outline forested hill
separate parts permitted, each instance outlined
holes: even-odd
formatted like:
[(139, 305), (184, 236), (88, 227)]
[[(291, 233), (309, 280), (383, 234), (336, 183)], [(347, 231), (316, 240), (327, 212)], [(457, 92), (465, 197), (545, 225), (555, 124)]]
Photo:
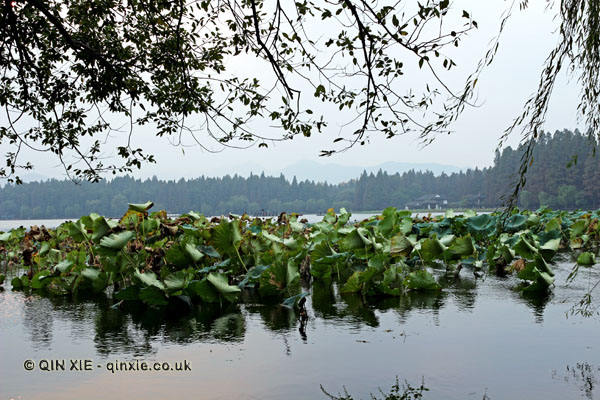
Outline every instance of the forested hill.
[[(431, 172), (409, 172), (393, 175), (380, 171), (376, 174), (363, 172), (361, 176), (348, 182), (335, 185), (285, 179), (283, 175), (276, 177), (252, 175), (248, 177), (198, 178), (189, 180), (161, 181), (155, 178), (143, 181), (127, 177), (121, 177), (93, 184), (85, 182), (77, 185), (70, 181), (51, 180), (20, 185), (7, 185), (0, 189), (0, 218), (52, 218), (75, 217), (94, 212), (109, 216), (120, 216), (130, 202), (155, 201), (155, 210), (165, 209), (170, 213), (181, 213), (196, 210), (208, 215), (248, 212), (252, 214), (291, 211), (306, 213), (322, 212), (331, 207), (337, 209), (344, 207), (351, 211), (380, 210), (389, 206), (401, 208), (425, 195), (437, 195), (448, 203), (443, 207), (499, 207), (502, 202), (501, 197), (511, 186), (519, 167), (522, 150), (508, 147), (495, 155), (494, 166), (482, 169), (470, 169), (465, 172), (436, 176)], [(533, 208), (545, 205), (557, 208), (598, 208), (600, 196), (600, 156), (589, 157), (596, 144), (579, 133), (564, 130), (541, 136), (534, 152), (534, 164), (529, 168), (527, 184), (520, 198), (521, 207)]]

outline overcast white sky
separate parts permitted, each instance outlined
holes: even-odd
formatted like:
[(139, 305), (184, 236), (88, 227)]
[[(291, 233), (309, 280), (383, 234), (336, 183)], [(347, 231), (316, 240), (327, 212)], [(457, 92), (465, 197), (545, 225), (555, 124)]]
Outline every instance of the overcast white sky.
[[(154, 176), (166, 179), (189, 178), (216, 171), (225, 174), (237, 169), (240, 164), (258, 164), (268, 170), (281, 169), (299, 160), (310, 160), (328, 163), (369, 166), (388, 161), (450, 164), (460, 167), (483, 167), (491, 165), (499, 136), (523, 108), (524, 101), (536, 90), (544, 61), (557, 41), (555, 11), (545, 11), (546, 1), (531, 2), (527, 10), (514, 12), (502, 37), (500, 48), (494, 63), (486, 69), (478, 83), (480, 107), (466, 110), (453, 128), (455, 132), (449, 136), (439, 137), (429, 147), (421, 148), (416, 136), (403, 136), (388, 140), (374, 135), (367, 146), (358, 146), (348, 151), (325, 159), (318, 156), (320, 150), (328, 148), (337, 133), (336, 127), (328, 133), (281, 143), (271, 144), (269, 148), (238, 150), (229, 149), (215, 155), (204, 151), (197, 147), (185, 148), (185, 156), (180, 147), (170, 146), (167, 140), (155, 138), (151, 131), (136, 132), (135, 141), (157, 157), (158, 164), (145, 166), (134, 176), (143, 178)], [(497, 34), (502, 14), (511, 2), (500, 0), (455, 0), (452, 7), (468, 10), (479, 25), (479, 29), (472, 31), (459, 48), (460, 57), (454, 58), (462, 77), (451, 83), (459, 90), (465, 78), (473, 70), (486, 51), (492, 38)], [(553, 132), (558, 129), (575, 129), (579, 88), (575, 80), (569, 82), (566, 72), (562, 72), (548, 114), (546, 130)], [(30, 158), (39, 165), (35, 172), (48, 177), (64, 177), (64, 172), (57, 162), (46, 154), (25, 153), (23, 160)], [(518, 144), (519, 137), (515, 134), (509, 142), (513, 146)], [(2, 155), (7, 151), (4, 145), (0, 147)]]

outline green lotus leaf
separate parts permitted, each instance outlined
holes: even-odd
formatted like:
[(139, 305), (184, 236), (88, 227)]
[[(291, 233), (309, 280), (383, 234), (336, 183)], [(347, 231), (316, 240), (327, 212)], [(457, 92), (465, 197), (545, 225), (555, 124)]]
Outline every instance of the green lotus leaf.
[(104, 248), (116, 251), (120, 250), (126, 246), (129, 241), (135, 236), (135, 233), (131, 231), (123, 231), (123, 232), (112, 234), (109, 236), (101, 238), (99, 245)]
[(39, 250), (38, 253), (39, 256), (43, 256), (47, 254), (51, 248), (50, 244), (47, 242), (43, 242), (41, 245)]
[(130, 203), (129, 204), (128, 210), (134, 211), (136, 212), (143, 213), (147, 211), (154, 206), (154, 203), (150, 201), (147, 202), (142, 204), (138, 204)]
[(447, 247), (451, 245), (454, 241), (456, 239), (455, 235), (451, 234), (448, 234), (443, 236), (439, 239), (442, 244)]
[(378, 254), (368, 259), (367, 265), (374, 268), (379, 271), (383, 271), (388, 261), (388, 256), (384, 254)]
[(236, 301), (241, 290), (240, 288), (236, 286), (230, 285), (226, 276), (220, 273), (211, 272), (206, 279), (214, 286), (221, 295), (224, 298), (230, 302), (234, 302)]
[(421, 247), (419, 253), (424, 260), (429, 261), (436, 259), (448, 248), (437, 238), (428, 238), (421, 241)]
[(412, 230), (413, 224), (412, 218), (410, 217), (406, 217), (402, 218), (399, 224), (400, 228), (400, 232), (401, 232), (406, 235), (410, 234)]
[(164, 280), (164, 284), (167, 290), (172, 291), (181, 290), (185, 288), (187, 279), (187, 273), (183, 271), (178, 271), (168, 275)]
[(520, 214), (516, 214), (514, 215), (513, 215), (506, 221), (505, 228), (508, 232), (516, 232), (525, 229), (527, 224), (528, 218), (527, 216)]
[(343, 293), (352, 293), (359, 292), (362, 288), (362, 284), (359, 279), (362, 272), (363, 271), (355, 271), (348, 279), (344, 285), (340, 288), (340, 292)]
[(292, 283), (297, 280), (298, 272), (292, 268), (288, 262), (285, 263), (277, 260), (261, 273), (259, 281), (259, 294), (266, 296), (272, 296), (279, 295), (284, 290), (288, 288), (288, 282)]
[(329, 256), (336, 254), (336, 253), (331, 247), (327, 241), (324, 241), (320, 243), (316, 245), (315, 245), (313, 250), (311, 253), (311, 259), (317, 261), (318, 261)]
[(550, 261), (554, 255), (555, 255), (559, 248), (561, 240), (558, 238), (556, 239), (551, 239), (547, 241), (539, 247), (540, 252), (546, 261)]
[(204, 254), (196, 248), (196, 246), (190, 243), (186, 243), (183, 249), (185, 253), (194, 263), (200, 261), (204, 256)]
[(418, 270), (410, 273), (405, 280), (404, 284), (408, 289), (415, 290), (441, 290), (441, 286), (437, 283), (434, 277), (428, 271), (424, 270)]
[(582, 265), (589, 266), (595, 264), (595, 254), (594, 254), (590, 252), (584, 252), (579, 255), (577, 259), (577, 263), (578, 265)]
[(31, 288), (34, 289), (42, 289), (50, 283), (51, 279), (51, 271), (47, 270), (43, 270), (36, 273), (35, 273), (31, 280)]
[(160, 222), (158, 219), (152, 218), (148, 218), (143, 221), (141, 225), (141, 230), (146, 234), (158, 230), (160, 227)]
[(174, 265), (179, 268), (185, 268), (190, 265), (191, 262), (193, 262), (191, 257), (187, 255), (187, 253), (183, 245), (179, 243), (176, 243), (169, 248), (165, 253), (165, 260), (169, 263)]
[(467, 228), (470, 233), (480, 235), (489, 233), (493, 231), (495, 224), (495, 218), (488, 214), (481, 214), (481, 215), (468, 218), (466, 224)]
[(522, 278), (533, 282), (529, 285), (525, 287), (521, 290), (529, 292), (547, 291), (550, 286), (554, 281), (554, 277), (548, 273), (541, 271), (536, 267), (536, 263), (528, 263), (524, 269), (518, 273), (518, 277)]
[(286, 286), (289, 287), (298, 281), (300, 277), (300, 275), (298, 271), (298, 267), (292, 259), (289, 259), (287, 263)]
[(146, 303), (150, 305), (163, 306), (168, 304), (168, 301), (163, 291), (158, 288), (154, 286), (148, 286), (140, 289), (139, 294), (139, 299)]
[(469, 218), (477, 216), (477, 214), (474, 210), (468, 209), (464, 211), (463, 215), (465, 218)]
[(11, 233), (10, 232), (0, 233), (0, 242), (7, 242), (9, 241), (11, 237)]
[(525, 280), (534, 281), (536, 280), (538, 276), (541, 271), (536, 267), (536, 263), (532, 262), (526, 263), (526, 266), (518, 273), (518, 277)]
[(338, 217), (338, 223), (337, 221), (338, 226), (344, 226), (349, 220), (351, 216), (351, 212), (350, 214), (346, 209), (342, 207), (340, 210), (340, 214)]
[(523, 236), (520, 236), (513, 248), (516, 253), (522, 257), (528, 259), (533, 259), (538, 253), (538, 249)]
[(302, 223), (295, 221), (293, 221), (289, 224), (293, 232), (303, 232), (305, 228), (305, 225)]
[(259, 265), (253, 267), (249, 269), (244, 278), (237, 286), (241, 288), (250, 287), (254, 287), (257, 282), (258, 284), (261, 274), (269, 267), (266, 265)]
[(528, 215), (527, 220), (527, 227), (537, 227), (540, 223), (541, 218), (540, 217), (538, 214), (532, 213)]
[(140, 287), (136, 285), (132, 285), (118, 291), (114, 293), (113, 297), (117, 300), (137, 300), (141, 297), (139, 296), (140, 288)]
[(280, 304), (283, 306), (290, 309), (293, 309), (296, 304), (303, 298), (309, 295), (309, 293), (305, 292), (292, 296), (287, 298), (283, 300), (284, 301)]
[(332, 266), (331, 264), (327, 264), (319, 262), (315, 262), (315, 263), (311, 265), (311, 267), (310, 272), (313, 277), (319, 279), (328, 279), (330, 278), (333, 271)]
[(186, 214), (189, 216), (195, 221), (202, 219), (202, 215), (196, 212), (192, 211), (191, 211)]
[(98, 242), (103, 237), (107, 235), (111, 228), (108, 223), (104, 217), (98, 217), (93, 221), (93, 225), (92, 230), (93, 230), (92, 239), (94, 242)]
[(199, 297), (203, 302), (208, 303), (213, 303), (219, 301), (219, 294), (215, 287), (205, 279), (201, 280), (195, 280), (190, 282), (186, 288), (186, 292), (190, 294), (193, 297)]
[(237, 222), (238, 221), (230, 222), (223, 219), (220, 224), (213, 228), (211, 232), (212, 241), (214, 246), (220, 254), (228, 254), (232, 256), (236, 254), (237, 243), (239, 243), (242, 239)]
[(108, 285), (110, 280), (110, 276), (105, 272), (95, 268), (89, 267), (81, 271), (81, 276), (82, 276), (92, 281), (92, 289), (96, 292), (100, 292), (104, 290)]
[(88, 240), (89, 236), (86, 228), (83, 223), (81, 219), (74, 222), (67, 222), (66, 225), (69, 231), (69, 236), (77, 242), (81, 242), (85, 240)]
[(546, 260), (545, 260), (543, 256), (537, 255), (534, 261), (538, 269), (542, 272), (546, 273), (551, 276), (554, 276), (555, 274), (554, 272), (548, 264)]
[(136, 269), (134, 274), (144, 285), (148, 286), (152, 286), (157, 288), (161, 290), (164, 290), (165, 288), (164, 284), (160, 281), (154, 272), (150, 271), (144, 272), (146, 273), (141, 273)]
[(561, 229), (561, 220), (559, 217), (555, 217), (546, 223), (544, 230), (546, 232), (555, 231), (553, 230), (560, 231)]
[(81, 276), (82, 276), (93, 281), (99, 279), (100, 273), (101, 271), (97, 268), (96, 268), (89, 267), (84, 269), (80, 272)]
[(366, 287), (372, 286), (372, 278), (380, 272), (377, 267), (369, 267), (363, 271), (355, 271), (350, 277), (340, 290), (341, 293), (351, 293), (361, 291), (366, 292)]
[(67, 272), (73, 265), (73, 261), (68, 260), (64, 260), (60, 262), (53, 268), (58, 270), (61, 272)]
[(383, 294), (395, 296), (400, 296), (404, 288), (404, 284), (402, 274), (401, 275), (402, 269), (399, 265), (391, 265), (383, 274), (383, 280), (377, 287), (378, 291)]
[(51, 248), (48, 253), (48, 254), (46, 258), (49, 262), (54, 263), (59, 263), (62, 259), (62, 255), (61, 251), (57, 249)]
[(554, 239), (558, 239), (560, 240), (562, 236), (560, 230), (556, 229), (548, 231), (542, 231), (537, 233), (537, 239), (539, 242), (542, 247), (546, 242), (547, 242)]
[(23, 288), (24, 286), (20, 278), (18, 277), (16, 277), (11, 280), (11, 285), (13, 290), (18, 290)]
[(475, 252), (475, 248), (473, 244), (473, 241), (470, 235), (465, 236), (457, 238), (450, 246), (448, 250), (451, 254), (456, 256), (463, 257), (472, 255)]
[(402, 255), (406, 256), (410, 254), (413, 248), (416, 244), (416, 242), (407, 236), (403, 233), (401, 233), (391, 238), (390, 243), (390, 253), (395, 256), (396, 255)]
[(272, 234), (265, 230), (262, 230), (262, 235), (265, 239), (278, 243), (283, 244), (283, 239), (277, 236)]
[(580, 237), (586, 230), (587, 226), (589, 225), (589, 221), (585, 220), (582, 219), (577, 221), (572, 225), (569, 227), (570, 238), (573, 239)]
[(382, 213), (382, 219), (378, 221), (378, 229), (384, 237), (389, 238), (392, 234), (396, 225), (397, 221), (397, 214), (396, 216), (397, 211), (395, 207), (387, 207)]
[(202, 245), (201, 246), (197, 246), (198, 250), (199, 250), (204, 254), (210, 257), (217, 258), (221, 258), (221, 255), (213, 248), (215, 247)]
[(339, 243), (340, 247), (345, 250), (363, 249), (367, 246), (372, 244), (371, 240), (366, 237), (365, 238), (366, 230), (360, 228), (352, 229), (352, 231), (341, 239)]

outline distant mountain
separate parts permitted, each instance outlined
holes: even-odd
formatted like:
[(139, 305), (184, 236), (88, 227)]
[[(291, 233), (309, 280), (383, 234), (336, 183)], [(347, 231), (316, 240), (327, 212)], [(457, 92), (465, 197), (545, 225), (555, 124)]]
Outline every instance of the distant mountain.
[[(432, 171), (437, 177), (443, 172), (450, 174), (456, 172), (460, 172), (461, 168), (454, 166), (435, 163), (419, 163), (387, 162), (372, 166), (349, 166), (332, 163), (323, 163), (307, 160), (303, 160), (294, 163), (281, 170), (265, 168), (258, 164), (254, 163), (242, 164), (227, 168), (227, 174), (232, 175), (236, 174), (243, 177), (247, 177), (252, 173), (259, 176), (263, 171), (266, 176), (278, 176), (282, 173), (288, 180), (292, 180), (294, 176), (300, 181), (308, 180), (318, 182), (326, 182), (334, 184), (351, 180), (360, 177), (363, 171), (376, 174), (380, 169), (387, 172), (388, 174), (403, 173), (413, 169), (416, 171)], [(207, 176), (224, 176), (223, 170), (214, 170), (204, 174)]]

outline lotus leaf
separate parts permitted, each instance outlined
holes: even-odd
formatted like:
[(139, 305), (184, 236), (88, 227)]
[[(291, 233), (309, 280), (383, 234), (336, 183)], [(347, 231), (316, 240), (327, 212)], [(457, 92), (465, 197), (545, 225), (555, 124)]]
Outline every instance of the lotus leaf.
[(237, 286), (241, 288), (250, 287), (254, 287), (256, 283), (258, 283), (259, 279), (261, 275), (268, 267), (267, 265), (258, 265), (249, 269), (244, 278)]
[(362, 233), (357, 229), (351, 229), (353, 230), (342, 239), (340, 241), (340, 248), (347, 250), (363, 249), (367, 246), (372, 244), (371, 240), (366, 237), (365, 238), (366, 230), (362, 229)]
[(227, 277), (220, 273), (212, 272), (208, 275), (207, 279), (216, 289), (220, 294), (221, 296), (230, 302), (235, 302), (238, 296), (241, 291), (239, 287), (235, 286), (229, 284)]
[(450, 246), (448, 250), (452, 255), (462, 257), (468, 256), (472, 255), (475, 251), (473, 244), (473, 241), (470, 235), (466, 236), (457, 238)]
[(147, 211), (154, 206), (154, 203), (150, 201), (147, 202), (142, 204), (133, 204), (131, 203), (128, 205), (130, 210), (141, 213), (143, 213)]
[(412, 250), (416, 243), (415, 241), (408, 237), (404, 233), (400, 233), (392, 238), (390, 242), (390, 253), (395, 256), (396, 255), (402, 255), (406, 256), (411, 253)]
[(466, 225), (469, 232), (475, 235), (486, 235), (492, 232), (494, 228), (495, 224), (495, 218), (488, 214), (481, 214), (481, 215), (468, 218)]
[(524, 258), (528, 259), (532, 259), (538, 254), (538, 250), (525, 236), (520, 236), (518, 241), (513, 247), (514, 251), (519, 255)]
[(127, 245), (127, 244), (135, 235), (135, 233), (131, 231), (123, 231), (123, 232), (112, 234), (107, 237), (103, 237), (100, 241), (100, 246), (109, 249), (116, 251), (120, 250)]
[(32, 277), (31, 282), (31, 288), (34, 289), (42, 289), (47, 285), (50, 283), (51, 273), (49, 270), (43, 270), (38, 272)]
[(435, 279), (428, 271), (424, 270), (419, 270), (410, 273), (405, 280), (404, 284), (408, 289), (415, 290), (441, 290), (441, 286), (437, 283)]
[(219, 293), (214, 286), (205, 279), (201, 280), (191, 281), (186, 288), (186, 292), (190, 293), (194, 297), (199, 297), (203, 302), (208, 303), (213, 303), (219, 300)]
[(168, 300), (162, 290), (154, 286), (148, 286), (140, 289), (139, 294), (139, 299), (146, 303), (150, 305), (163, 306), (168, 304)]
[(426, 261), (431, 261), (438, 258), (447, 248), (439, 239), (435, 238), (428, 238), (420, 241), (421, 247), (418, 252), (422, 258)]
[(505, 224), (505, 229), (509, 232), (516, 232), (525, 229), (527, 224), (528, 218), (526, 215), (519, 214), (515, 214), (508, 218), (508, 219)]
[(582, 265), (589, 266), (595, 264), (595, 254), (594, 254), (590, 252), (583, 252), (578, 256), (577, 260), (577, 264)]
[(135, 270), (135, 275), (144, 285), (148, 286), (152, 286), (157, 288), (161, 290), (164, 290), (165, 288), (164, 284), (160, 281), (158, 279), (155, 273), (151, 271), (146, 271), (145, 273), (141, 273), (137, 270)]
[(117, 300), (137, 300), (140, 298), (139, 294), (140, 290), (140, 286), (132, 285), (115, 292), (113, 297)]
[(284, 299), (281, 305), (289, 309), (293, 309), (299, 301), (301, 299), (309, 295), (309, 293), (305, 292), (304, 292)]
[(16, 277), (11, 280), (11, 285), (13, 290), (18, 290), (23, 288), (24, 286), (20, 278), (18, 277)]
[(221, 255), (211, 246), (206, 246), (202, 245), (197, 247), (202, 253), (210, 257), (217, 258), (221, 258)]

